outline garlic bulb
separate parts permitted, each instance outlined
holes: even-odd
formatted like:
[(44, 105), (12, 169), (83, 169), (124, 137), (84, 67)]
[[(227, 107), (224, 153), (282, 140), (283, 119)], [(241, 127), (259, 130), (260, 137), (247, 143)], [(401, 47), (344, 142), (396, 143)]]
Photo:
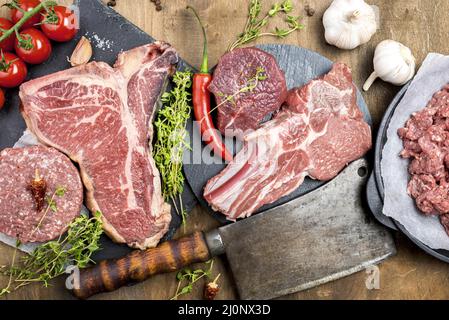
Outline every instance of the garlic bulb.
[(374, 71), (364, 84), (363, 88), (366, 92), (378, 77), (387, 82), (397, 85), (403, 85), (411, 79), (414, 75), (416, 66), (414, 57), (410, 49), (397, 41), (389, 40), (383, 40), (376, 48), (374, 58)]
[(325, 30), (325, 38), (328, 43), (342, 49), (353, 49), (364, 43), (368, 42), (377, 30), (376, 13), (374, 9), (363, 0), (334, 0), (323, 16), (323, 23)]

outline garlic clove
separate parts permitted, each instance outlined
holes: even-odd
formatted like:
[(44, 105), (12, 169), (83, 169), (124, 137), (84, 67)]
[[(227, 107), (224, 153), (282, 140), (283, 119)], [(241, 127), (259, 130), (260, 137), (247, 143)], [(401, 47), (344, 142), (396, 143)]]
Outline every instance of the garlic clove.
[(73, 52), (71, 57), (69, 61), (73, 67), (82, 65), (87, 64), (90, 60), (92, 56), (92, 47), (90, 42), (87, 38), (83, 36), (80, 40)]

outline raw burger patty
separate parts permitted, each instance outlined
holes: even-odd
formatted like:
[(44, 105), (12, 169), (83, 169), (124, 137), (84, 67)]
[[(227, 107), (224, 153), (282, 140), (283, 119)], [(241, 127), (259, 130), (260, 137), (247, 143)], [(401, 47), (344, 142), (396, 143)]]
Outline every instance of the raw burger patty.
[[(208, 89), (215, 95), (217, 104), (221, 104), (218, 109), (217, 122), (217, 128), (224, 134), (226, 130), (244, 131), (258, 128), (260, 123), (266, 116), (280, 108), (287, 96), (287, 87), (284, 73), (279, 67), (274, 57), (270, 54), (254, 47), (236, 49), (231, 52), (226, 54), (220, 59), (214, 74), (213, 80)], [(258, 68), (263, 68), (266, 79), (258, 82), (256, 87), (250, 92), (246, 92), (237, 94), (242, 88), (246, 87), (250, 81), (256, 74)], [(233, 96), (233, 99), (224, 103), (229, 96)]]
[(400, 155), (404, 158), (410, 159), (409, 172), (411, 176), (408, 186), (408, 192), (415, 200), (417, 206), (421, 212), (427, 215), (439, 215), (442, 223), (449, 234), (449, 85), (446, 85), (441, 91), (437, 92), (425, 108), (418, 112), (413, 114), (406, 124), (404, 128), (399, 129), (398, 133), (404, 144), (404, 149)]
[[(79, 215), (83, 200), (83, 189), (78, 170), (66, 156), (53, 148), (41, 146), (34, 146), (25, 148), (3, 150), (0, 155), (0, 232), (12, 237), (17, 238), (23, 243), (38, 242), (45, 242), (56, 238), (65, 232), (72, 221)], [(37, 212), (35, 201), (28, 187), (34, 177), (37, 168), (40, 175), (47, 182), (47, 189), (46, 196), (50, 199), (58, 187), (63, 187), (67, 190), (62, 197), (54, 196), (57, 212), (51, 209), (47, 210), (48, 205), (47, 200), (41, 212)], [(46, 214), (39, 228), (37, 227), (44, 214)]]

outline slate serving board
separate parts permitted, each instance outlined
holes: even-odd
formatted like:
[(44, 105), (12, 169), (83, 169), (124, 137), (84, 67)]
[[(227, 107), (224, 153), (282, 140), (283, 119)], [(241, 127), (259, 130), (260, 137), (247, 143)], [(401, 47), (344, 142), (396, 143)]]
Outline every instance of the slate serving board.
[[(53, 53), (50, 59), (43, 64), (30, 67), (28, 79), (32, 79), (66, 69), (70, 67), (67, 59), (72, 53), (81, 36), (85, 36), (91, 40), (93, 47), (93, 60), (103, 61), (112, 65), (120, 52), (155, 41), (154, 39), (131, 23), (112, 9), (103, 4), (100, 0), (77, 0), (74, 5), (79, 8), (80, 16), (80, 30), (73, 41), (61, 44), (53, 43)], [(12, 90), (7, 93), (7, 104), (0, 112), (0, 150), (12, 146), (22, 135), (26, 127), (25, 123), (20, 113), (19, 108), (20, 103), (17, 90)], [(108, 237), (102, 236), (102, 250), (97, 253), (93, 260), (99, 261), (103, 259), (120, 257), (131, 251), (127, 246), (114, 244)], [(185, 207), (189, 212), (196, 206), (197, 200), (186, 182), (183, 201)], [(169, 231), (164, 239), (170, 239), (181, 224), (181, 218), (172, 210), (172, 220)], [(177, 69), (192, 68), (181, 59)]]
[[(311, 80), (329, 72), (333, 64), (332, 61), (315, 52), (294, 45), (272, 44), (256, 46), (273, 55), (276, 59), (280, 67), (285, 73), (288, 89), (303, 86)], [(208, 180), (216, 175), (224, 169), (226, 165), (221, 163), (214, 163), (214, 159), (209, 154), (208, 149), (204, 150), (207, 146), (201, 145), (203, 157), (199, 163), (193, 164), (194, 156), (192, 152), (186, 152), (184, 162), (184, 171), (188, 181), (193, 191), (202, 205), (215, 217), (223, 223), (227, 222), (224, 216), (213, 211), (203, 197), (203, 189)], [(319, 181), (306, 178), (304, 182), (297, 190), (273, 203), (264, 206), (256, 212), (259, 213), (283, 204), (308, 193), (326, 184), (326, 182)], [(372, 120), (367, 106), (359, 90), (357, 93), (357, 101), (366, 122), (372, 126)], [(193, 126), (193, 121), (188, 122), (188, 129), (191, 137), (196, 136), (196, 138), (191, 138), (191, 142), (198, 141), (199, 134), (197, 128)]]

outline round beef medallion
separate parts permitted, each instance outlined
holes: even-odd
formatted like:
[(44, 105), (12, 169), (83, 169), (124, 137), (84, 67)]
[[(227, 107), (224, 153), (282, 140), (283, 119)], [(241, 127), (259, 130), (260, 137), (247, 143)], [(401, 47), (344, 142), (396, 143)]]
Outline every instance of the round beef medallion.
[(16, 238), (23, 243), (44, 242), (55, 239), (65, 232), (70, 224), (80, 213), (83, 201), (83, 188), (79, 173), (69, 158), (55, 149), (43, 146), (33, 146), (24, 148), (6, 149), (0, 153), (0, 233)]

